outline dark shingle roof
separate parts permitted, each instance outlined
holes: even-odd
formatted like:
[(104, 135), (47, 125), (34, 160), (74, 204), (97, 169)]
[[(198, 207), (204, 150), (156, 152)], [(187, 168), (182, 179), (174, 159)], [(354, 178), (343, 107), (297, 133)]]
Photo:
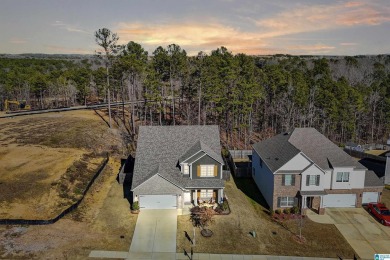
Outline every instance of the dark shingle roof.
[(207, 154), (215, 160), (221, 163), (222, 164), (224, 163), (220, 154), (215, 153), (210, 147), (206, 145), (201, 141), (199, 140), (179, 158), (179, 163), (186, 162), (190, 163), (190, 161), (193, 162), (195, 158), (191, 157), (196, 154), (200, 151), (202, 151)]
[[(155, 174), (157, 170), (160, 175), (178, 186), (184, 188), (190, 186), (195, 182), (182, 175), (177, 165), (179, 158), (183, 157), (191, 148), (196, 147), (196, 142), (202, 149), (202, 143), (206, 143), (208, 148), (204, 148), (206, 153), (213, 153), (209, 155), (218, 161), (223, 161), (220, 154), (221, 150), (219, 132), (218, 126), (214, 125), (204, 126), (140, 126), (137, 147), (132, 186), (132, 190)], [(203, 182), (198, 185), (207, 185)], [(207, 186), (198, 186), (201, 187), (209, 187)]]
[(312, 160), (316, 164), (323, 169), (327, 169), (337, 167), (345, 167), (345, 166), (358, 168), (361, 169), (366, 169), (365, 167), (356, 161), (346, 153), (342, 149), (336, 145), (323, 135), (314, 128), (295, 128), (292, 132), (290, 137), (288, 141)]
[(274, 172), (284, 165), (300, 152), (302, 152), (316, 164), (323, 169), (328, 169), (334, 167), (338, 167), (347, 166), (362, 169), (367, 169), (362, 165), (354, 160), (340, 148), (323, 135), (313, 128), (296, 128), (291, 132), (287, 133), (283, 133), (255, 144), (253, 147), (270, 169), (270, 170)]
[(260, 142), (253, 145), (254, 150), (257, 152), (262, 159), (264, 163), (266, 163), (272, 172), (274, 172), (285, 164), (289, 161), (300, 152), (298, 149), (288, 142), (290, 136), (287, 134), (280, 134), (273, 137)]
[(374, 171), (368, 170), (365, 175), (365, 180), (364, 187), (383, 187), (384, 185), (383, 180), (382, 180), (376, 175)]

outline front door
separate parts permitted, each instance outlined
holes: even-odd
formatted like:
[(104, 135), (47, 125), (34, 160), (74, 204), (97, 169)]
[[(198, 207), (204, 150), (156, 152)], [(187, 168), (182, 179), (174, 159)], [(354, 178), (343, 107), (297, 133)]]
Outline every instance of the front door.
[(312, 208), (312, 205), (313, 197), (307, 197), (306, 200), (306, 207), (308, 208)]

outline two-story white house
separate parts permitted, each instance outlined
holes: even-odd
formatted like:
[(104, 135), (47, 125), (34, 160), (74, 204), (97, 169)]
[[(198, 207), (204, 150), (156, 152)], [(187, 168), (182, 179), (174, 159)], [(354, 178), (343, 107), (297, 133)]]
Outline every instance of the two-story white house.
[(374, 172), (368, 170), (356, 160), (351, 157), (314, 128), (296, 128), (290, 132), (283, 133), (253, 145), (252, 166), (252, 176), (263, 196), (272, 210), (298, 206), (304, 211), (309, 208), (320, 214), (324, 213), (326, 207), (361, 207), (364, 203), (380, 201), (381, 196), (384, 185)]

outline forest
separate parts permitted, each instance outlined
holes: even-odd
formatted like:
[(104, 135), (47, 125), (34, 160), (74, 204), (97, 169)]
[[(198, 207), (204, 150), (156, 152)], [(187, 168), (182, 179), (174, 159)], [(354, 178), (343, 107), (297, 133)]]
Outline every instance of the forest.
[(200, 52), (195, 56), (190, 56), (177, 44), (158, 47), (150, 54), (139, 44), (132, 41), (124, 45), (117, 45), (118, 36), (107, 29), (96, 32), (97, 51), (95, 55), (66, 58), (0, 56), (0, 106), (4, 111), (6, 100), (23, 100), (34, 109), (41, 109), (94, 104), (102, 102), (119, 102), (134, 101), (130, 104), (110, 107), (108, 112), (131, 139), (137, 134), (137, 125), (171, 125), (216, 124), (220, 126), (222, 139), (226, 148), (250, 148), (251, 144), (272, 135), (298, 127), (314, 127), (340, 145), (348, 141), (360, 143), (383, 142), (390, 137), (390, 55), (354, 56), (294, 56), (281, 54), (266, 56), (250, 56), (242, 53), (234, 54), (223, 46), (208, 53)]

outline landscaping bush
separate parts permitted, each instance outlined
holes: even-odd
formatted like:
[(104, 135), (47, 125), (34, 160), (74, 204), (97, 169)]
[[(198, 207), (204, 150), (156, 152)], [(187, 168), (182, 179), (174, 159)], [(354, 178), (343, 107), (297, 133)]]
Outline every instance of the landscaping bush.
[(291, 208), (290, 211), (292, 214), (298, 214), (299, 212), (300, 211), (298, 206), (295, 206)]
[(280, 209), (276, 209), (275, 212), (275, 213), (279, 215), (280, 213), (281, 215), (281, 210)]
[(290, 214), (290, 208), (285, 208), (284, 210), (283, 208), (283, 213), (286, 214)]
[(229, 206), (228, 207), (228, 203), (226, 199), (224, 199), (222, 204), (220, 205), (223, 211), (224, 211), (228, 210)]
[(131, 209), (134, 210), (139, 210), (140, 209), (139, 204), (138, 200), (137, 202), (136, 200), (135, 202), (133, 202)]

